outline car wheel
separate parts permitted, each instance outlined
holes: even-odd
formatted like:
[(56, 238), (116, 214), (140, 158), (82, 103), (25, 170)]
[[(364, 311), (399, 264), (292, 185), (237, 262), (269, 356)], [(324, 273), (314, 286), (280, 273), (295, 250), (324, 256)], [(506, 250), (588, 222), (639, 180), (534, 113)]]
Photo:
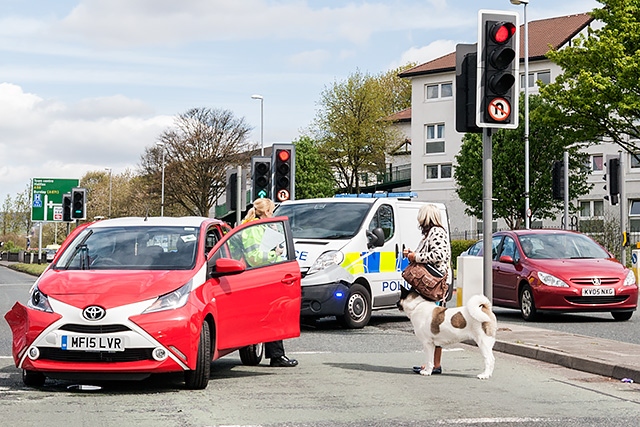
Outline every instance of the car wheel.
[(532, 291), (529, 285), (525, 285), (521, 290), (519, 299), (521, 315), (525, 321), (531, 321), (535, 320), (538, 316)]
[(212, 361), (211, 354), (211, 336), (208, 322), (205, 321), (202, 326), (199, 343), (195, 370), (190, 370), (185, 372), (185, 383), (187, 389), (206, 389), (210, 375), (210, 366)]
[(40, 387), (44, 385), (46, 379), (45, 375), (40, 372), (35, 371), (31, 371), (23, 369), (22, 372), (22, 379), (25, 386), (32, 387)]
[(249, 366), (253, 366), (258, 365), (261, 361), (263, 357), (264, 351), (264, 343), (260, 343), (258, 344), (251, 345), (241, 348), (239, 351), (241, 362), (245, 365)]
[(357, 329), (362, 328), (369, 323), (371, 315), (371, 296), (365, 287), (359, 284), (353, 284), (350, 288), (343, 316), (337, 316), (338, 322), (344, 327), (351, 329)]
[(632, 316), (633, 312), (631, 311), (627, 311), (623, 312), (611, 312), (611, 314), (615, 320), (620, 321), (625, 321), (629, 320)]

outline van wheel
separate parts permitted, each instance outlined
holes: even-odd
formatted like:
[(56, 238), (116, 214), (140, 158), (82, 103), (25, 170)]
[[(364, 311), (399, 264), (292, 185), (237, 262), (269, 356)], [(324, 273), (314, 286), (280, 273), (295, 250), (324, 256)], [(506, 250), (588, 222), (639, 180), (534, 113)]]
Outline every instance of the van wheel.
[(42, 387), (44, 384), (46, 379), (45, 375), (40, 372), (36, 371), (32, 371), (23, 369), (22, 372), (22, 379), (25, 386), (32, 387)]
[(350, 288), (343, 316), (337, 316), (337, 319), (340, 325), (346, 328), (353, 329), (359, 329), (368, 324), (371, 316), (371, 296), (365, 287), (359, 284), (353, 284)]
[(202, 326), (199, 343), (195, 369), (191, 370), (185, 371), (185, 382), (186, 388), (194, 390), (199, 389), (204, 389), (207, 387), (210, 376), (210, 366), (212, 361), (211, 350), (211, 340), (209, 324), (205, 321)]
[(244, 365), (249, 366), (253, 366), (258, 365), (261, 361), (263, 357), (264, 351), (264, 343), (260, 343), (258, 344), (251, 345), (241, 348), (239, 351), (241, 361)]
[(520, 306), (521, 315), (525, 321), (532, 321), (536, 320), (538, 316), (532, 291), (529, 285), (525, 285), (521, 291), (519, 300)]

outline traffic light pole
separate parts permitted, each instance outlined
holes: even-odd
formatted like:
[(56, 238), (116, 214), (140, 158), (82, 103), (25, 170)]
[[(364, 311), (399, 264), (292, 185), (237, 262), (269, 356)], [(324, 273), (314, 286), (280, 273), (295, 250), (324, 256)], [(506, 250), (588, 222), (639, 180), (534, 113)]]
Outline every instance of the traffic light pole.
[(485, 296), (492, 302), (492, 276), (493, 272), (492, 267), (492, 224), (493, 220), (492, 209), (492, 136), (492, 128), (485, 128), (482, 134), (483, 152), (483, 249), (484, 253), (483, 258), (483, 291)]
[(241, 184), (242, 186), (242, 167), (238, 165), (237, 169), (236, 202), (236, 226), (241, 223), (241, 214), (242, 210), (246, 203), (243, 201)]
[[(620, 215), (620, 235), (621, 240), (623, 235), (626, 230), (627, 218), (627, 205), (625, 183), (624, 173), (625, 169), (624, 164), (624, 156), (620, 151), (619, 156), (619, 162), (620, 166), (619, 171), (619, 189), (620, 197), (619, 195)], [(621, 244), (621, 251), (620, 260), (622, 264), (626, 266), (626, 247)]]

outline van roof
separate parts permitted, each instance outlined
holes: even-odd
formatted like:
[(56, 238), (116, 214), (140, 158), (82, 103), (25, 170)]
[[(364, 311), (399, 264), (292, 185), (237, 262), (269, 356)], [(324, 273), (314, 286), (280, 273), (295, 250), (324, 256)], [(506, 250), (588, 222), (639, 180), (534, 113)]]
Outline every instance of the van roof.
[(378, 202), (381, 203), (397, 203), (405, 205), (414, 205), (419, 206), (423, 204), (432, 204), (441, 209), (445, 209), (445, 205), (442, 203), (423, 201), (412, 199), (382, 198), (360, 198), (356, 197), (350, 198), (344, 198), (341, 197), (337, 198), (320, 198), (310, 199), (290, 200), (280, 203), (284, 205), (310, 203), (362, 203), (373, 204)]

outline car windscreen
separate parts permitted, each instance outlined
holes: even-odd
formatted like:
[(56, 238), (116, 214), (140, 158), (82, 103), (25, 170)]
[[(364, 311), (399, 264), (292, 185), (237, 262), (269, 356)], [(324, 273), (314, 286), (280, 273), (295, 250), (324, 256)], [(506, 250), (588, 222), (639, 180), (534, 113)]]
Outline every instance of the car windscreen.
[(87, 228), (74, 239), (60, 256), (55, 267), (57, 269), (81, 269), (102, 270), (106, 269), (143, 270), (181, 270), (194, 268), (199, 231), (199, 227), (151, 226), (145, 227), (109, 227)]
[(312, 202), (308, 203), (283, 204), (279, 206), (274, 215), (288, 217), (292, 232), (294, 238), (333, 239), (347, 239), (353, 237), (359, 230), (372, 204), (365, 203), (323, 202), (321, 203)]
[(531, 258), (536, 259), (603, 259), (611, 257), (608, 252), (586, 235), (571, 233), (550, 233), (546, 234), (527, 234), (519, 236), (520, 243), (526, 255)]

